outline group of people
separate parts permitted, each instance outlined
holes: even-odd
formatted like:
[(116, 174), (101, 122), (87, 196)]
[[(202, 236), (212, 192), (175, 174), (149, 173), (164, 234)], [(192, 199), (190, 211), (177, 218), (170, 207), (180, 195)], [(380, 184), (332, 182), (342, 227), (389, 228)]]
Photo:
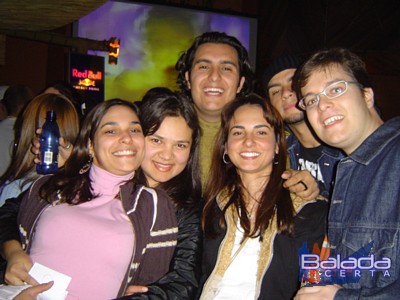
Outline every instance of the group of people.
[[(2, 256), (8, 261), (4, 282), (11, 285), (32, 284), (14, 299), (34, 299), (38, 294), (51, 288), (52, 283), (39, 284), (27, 273), (36, 261), (71, 277), (67, 299), (357, 299), (395, 299), (400, 291), (399, 279), (400, 267), (396, 262), (399, 255), (400, 183), (396, 176), (400, 167), (400, 117), (384, 122), (377, 111), (372, 86), (362, 60), (350, 50), (339, 48), (318, 51), (303, 62), (294, 56), (281, 57), (270, 65), (262, 78), (263, 96), (251, 91), (253, 77), (246, 50), (236, 38), (217, 32), (208, 32), (197, 37), (189, 49), (183, 53), (176, 65), (181, 92), (159, 89), (149, 92), (138, 105), (119, 99), (111, 99), (93, 108), (83, 120), (79, 131), (60, 138), (60, 170), (54, 175), (33, 178), (26, 191), (7, 200), (0, 210), (0, 240)], [(311, 253), (316, 244), (320, 249), (327, 234), (330, 256), (347, 258), (373, 240), (372, 254), (379, 259), (385, 257), (391, 259), (389, 274), (377, 271), (373, 276), (366, 269), (358, 282), (300, 287), (299, 250), (306, 242)], [(31, 166), (39, 150), (38, 140), (31, 136), (32, 149), (25, 143), (25, 152), (30, 152)], [(33, 176), (31, 168), (24, 176)]]

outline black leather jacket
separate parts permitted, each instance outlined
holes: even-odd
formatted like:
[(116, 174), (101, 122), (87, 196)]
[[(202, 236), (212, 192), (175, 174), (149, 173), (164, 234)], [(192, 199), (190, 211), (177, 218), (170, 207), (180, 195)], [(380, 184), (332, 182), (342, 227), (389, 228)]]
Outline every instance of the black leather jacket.
[[(17, 224), (17, 216), (22, 197), (21, 199), (17, 198), (12, 198), (6, 201), (4, 205), (0, 207), (0, 249), (1, 249), (0, 253), (2, 254), (2, 244), (7, 241), (12, 240), (19, 240), (19, 234)], [(6, 265), (6, 261), (0, 256), (0, 284), (4, 284), (4, 276)]]
[(201, 273), (202, 234), (200, 223), (201, 209), (199, 206), (198, 210), (191, 210), (181, 209), (177, 211), (178, 233), (177, 243), (174, 255), (171, 262), (169, 272), (155, 283), (148, 285), (149, 289), (147, 293), (137, 294), (120, 298), (117, 300), (134, 300), (138, 299), (167, 300), (192, 300), (197, 292), (199, 284), (199, 280)]
[(0, 207), (0, 245), (7, 241), (14, 240), (20, 241), (19, 233), (18, 229), (17, 220), (18, 213), (24, 194), (24, 193), (17, 198), (11, 198), (7, 200), (4, 205)]

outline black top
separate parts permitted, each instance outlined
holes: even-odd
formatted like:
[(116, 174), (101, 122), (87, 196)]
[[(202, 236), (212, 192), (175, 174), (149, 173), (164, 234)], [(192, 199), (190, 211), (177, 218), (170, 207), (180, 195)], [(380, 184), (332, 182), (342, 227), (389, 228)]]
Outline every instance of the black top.
[[(293, 298), (299, 287), (299, 269), (300, 271), (298, 251), (302, 246), (306, 241), (310, 252), (316, 242), (320, 248), (326, 232), (328, 204), (327, 201), (316, 200), (318, 201), (306, 204), (294, 218), (294, 236), (290, 237), (279, 234), (274, 238), (273, 255), (270, 265), (262, 279), (261, 292), (258, 299), (274, 299), (281, 300)], [(226, 230), (221, 230), (219, 236), (215, 239), (204, 239), (203, 254), (203, 274), (200, 283), (200, 287), (198, 297), (200, 296), (202, 287), (213, 270), (216, 263), (219, 247), (226, 234)], [(218, 216), (213, 219), (216, 220), (215, 226), (217, 226)], [(216, 204), (215, 208), (222, 214)]]

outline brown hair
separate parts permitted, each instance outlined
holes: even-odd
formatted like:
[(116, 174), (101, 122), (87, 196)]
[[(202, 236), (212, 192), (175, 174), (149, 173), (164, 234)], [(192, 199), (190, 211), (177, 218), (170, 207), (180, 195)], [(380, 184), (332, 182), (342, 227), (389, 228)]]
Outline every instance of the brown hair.
[[(167, 181), (159, 183), (158, 187), (167, 192), (178, 208), (186, 207), (185, 208), (197, 207), (198, 203), (201, 198), (201, 183), (199, 171), (199, 154), (200, 132), (200, 127), (194, 106), (183, 93), (177, 93), (167, 90), (158, 88), (157, 92), (153, 89), (151, 94), (147, 94), (147, 99), (140, 105), (140, 118), (144, 136), (149, 136), (154, 134), (160, 127), (166, 117), (182, 117), (192, 132), (192, 143), (191, 145), (189, 159), (183, 171), (179, 174)], [(146, 185), (147, 183), (145, 176), (141, 168), (136, 175), (138, 182)]]
[(37, 128), (41, 128), (46, 118), (46, 112), (53, 109), (56, 113), (57, 121), (60, 131), (60, 135), (73, 144), (79, 132), (79, 116), (74, 106), (71, 101), (62, 95), (50, 94), (40, 94), (31, 100), (27, 106), (25, 107), (21, 116), (17, 121), (15, 126), (16, 138), (16, 146), (12, 161), (8, 169), (1, 179), (2, 184), (6, 180), (11, 181), (19, 179), (25, 179), (24, 184), (31, 182), (37, 178), (34, 161), (35, 155), (30, 151), (32, 139), (35, 137)]
[[(230, 199), (223, 209), (224, 214), (229, 206), (233, 205), (238, 213), (241, 225), (245, 232), (245, 236), (254, 237), (260, 236), (260, 239), (277, 211), (277, 223), (278, 229), (282, 232), (292, 233), (293, 229), (293, 217), (294, 211), (289, 192), (283, 186), (283, 180), (280, 175), (285, 171), (287, 158), (286, 149), (286, 144), (283, 121), (279, 114), (273, 106), (263, 98), (253, 93), (245, 96), (239, 96), (232, 102), (225, 107), (222, 113), (222, 118), (221, 127), (214, 148), (210, 173), (209, 180), (206, 187), (205, 196), (206, 202), (202, 219), (202, 225), (206, 237), (211, 238), (216, 236), (218, 230), (213, 224), (216, 217), (216, 198), (222, 191), (227, 190), (231, 192)], [(260, 107), (263, 111), (264, 116), (267, 122), (273, 127), (279, 151), (275, 156), (275, 163), (269, 181), (264, 190), (261, 197), (254, 228), (250, 231), (250, 222), (246, 214), (239, 214), (240, 208), (245, 206), (243, 196), (245, 188), (236, 170), (236, 168), (232, 163), (226, 164), (222, 159), (228, 135), (231, 120), (236, 110), (245, 105), (255, 105)], [(219, 221), (219, 228), (225, 227), (224, 219), (222, 216)]]
[(337, 47), (339, 48), (334, 48), (317, 51), (298, 69), (293, 80), (293, 87), (298, 96), (299, 100), (301, 97), (301, 89), (307, 84), (312, 72), (317, 71), (329, 70), (332, 67), (339, 66), (350, 76), (364, 88), (372, 88), (372, 84), (367, 72), (365, 64), (359, 56), (347, 49)]

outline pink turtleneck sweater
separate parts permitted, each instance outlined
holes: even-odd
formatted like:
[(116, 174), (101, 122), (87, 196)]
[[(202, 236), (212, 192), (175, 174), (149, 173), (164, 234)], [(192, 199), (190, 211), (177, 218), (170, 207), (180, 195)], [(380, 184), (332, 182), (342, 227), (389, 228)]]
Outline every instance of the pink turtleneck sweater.
[(30, 253), (31, 259), (48, 267), (72, 277), (68, 290), (68, 299), (94, 300), (111, 299), (116, 297), (129, 264), (134, 249), (134, 234), (132, 226), (122, 207), (120, 200), (115, 199), (121, 183), (131, 178), (133, 174), (122, 176), (116, 176), (98, 167), (92, 165), (90, 172), (94, 194), (101, 195), (91, 201), (74, 206), (63, 204), (48, 207), (39, 218)]

